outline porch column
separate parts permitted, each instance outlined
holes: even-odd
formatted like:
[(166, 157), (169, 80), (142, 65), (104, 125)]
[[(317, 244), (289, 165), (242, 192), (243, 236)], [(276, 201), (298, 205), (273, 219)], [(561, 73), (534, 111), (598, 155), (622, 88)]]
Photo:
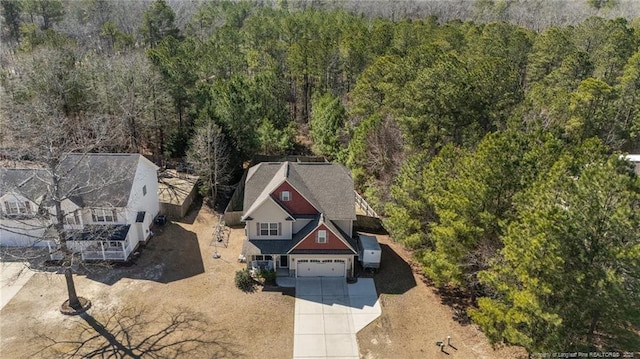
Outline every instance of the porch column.
[(104, 242), (102, 241), (100, 241), (102, 253), (103, 259), (104, 260), (106, 261), (106, 257), (104, 247)]
[(125, 242), (122, 243), (123, 259), (123, 260), (127, 260), (127, 252), (126, 239)]

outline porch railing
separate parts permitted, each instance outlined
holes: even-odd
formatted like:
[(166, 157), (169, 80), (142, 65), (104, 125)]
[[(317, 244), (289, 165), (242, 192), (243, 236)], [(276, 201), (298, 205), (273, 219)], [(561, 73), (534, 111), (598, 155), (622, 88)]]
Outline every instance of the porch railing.
[[(128, 244), (126, 248), (122, 249), (123, 248), (111, 249), (107, 248), (94, 250), (90, 250), (84, 249), (75, 253), (80, 253), (82, 260), (119, 260), (124, 261), (127, 259), (128, 255), (132, 251), (131, 244)], [(63, 259), (63, 254), (59, 251), (55, 245), (48, 244), (51, 261), (52, 260), (59, 260)]]
[(261, 271), (270, 271), (275, 269), (274, 262), (273, 260), (255, 260), (250, 262), (250, 271), (252, 274), (256, 274)]
[(83, 260), (125, 260), (125, 254), (122, 250), (114, 251), (110, 251), (106, 250), (104, 251), (85, 251), (81, 252)]

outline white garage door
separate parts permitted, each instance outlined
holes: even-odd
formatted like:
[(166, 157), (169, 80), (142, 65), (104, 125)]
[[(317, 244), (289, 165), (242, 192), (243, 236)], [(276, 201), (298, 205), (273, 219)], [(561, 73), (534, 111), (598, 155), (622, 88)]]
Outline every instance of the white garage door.
[(297, 276), (306, 277), (324, 276), (325, 277), (341, 277), (345, 276), (345, 260), (339, 259), (299, 259), (297, 262)]

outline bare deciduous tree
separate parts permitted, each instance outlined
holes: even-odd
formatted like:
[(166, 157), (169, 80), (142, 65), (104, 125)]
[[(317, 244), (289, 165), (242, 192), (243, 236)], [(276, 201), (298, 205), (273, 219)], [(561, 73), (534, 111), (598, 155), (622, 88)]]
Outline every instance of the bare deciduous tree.
[(367, 149), (366, 158), (367, 168), (371, 169), (375, 175), (383, 184), (383, 188), (388, 188), (395, 178), (403, 162), (404, 156), (402, 133), (396, 122), (392, 119), (387, 117), (381, 121), (381, 124), (370, 135), (367, 140)]
[(220, 127), (212, 122), (208, 123), (197, 129), (192, 141), (190, 149), (188, 153), (188, 160), (193, 166), (196, 172), (201, 178), (204, 184), (203, 189), (203, 194), (209, 196), (210, 200), (209, 204), (213, 209), (218, 192), (225, 187), (231, 178), (230, 155), (225, 138)]
[[(78, 311), (87, 305), (76, 297), (71, 268), (78, 264), (80, 258), (67, 243), (71, 235), (64, 227), (72, 213), (65, 213), (65, 202), (88, 195), (99, 197), (108, 195), (104, 189), (121, 181), (123, 168), (102, 168), (99, 177), (86, 161), (87, 155), (93, 152), (108, 151), (113, 144), (113, 124), (110, 117), (88, 111), (85, 105), (89, 94), (77, 68), (81, 63), (74, 52), (45, 49), (30, 55), (24, 63), (18, 63), (6, 72), (3, 84), (6, 94), (2, 110), (2, 130), (4, 143), (11, 146), (2, 148), (3, 156), (15, 159), (29, 159), (31, 168), (24, 178), (8, 176), (4, 178), (19, 178), (20, 182), (8, 180), (1, 183), (1, 194), (16, 193), (25, 194), (26, 185), (37, 187), (28, 202), (37, 204), (38, 208), (28, 208), (25, 201), (23, 205), (17, 204), (15, 213), (6, 203), (3, 215), (17, 215), (25, 217), (19, 233), (34, 238), (33, 243), (48, 241), (54, 243), (55, 256), (60, 259), (65, 272), (69, 299), (64, 305)], [(2, 230), (15, 233), (16, 229), (3, 222)], [(3, 174), (11, 170), (3, 167)], [(104, 236), (106, 227), (100, 229)], [(24, 162), (18, 162), (18, 166), (24, 166)]]

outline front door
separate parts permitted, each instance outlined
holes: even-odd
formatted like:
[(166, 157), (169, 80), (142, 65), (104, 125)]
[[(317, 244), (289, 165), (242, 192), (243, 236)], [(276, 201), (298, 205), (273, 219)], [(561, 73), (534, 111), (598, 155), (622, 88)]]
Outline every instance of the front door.
[(287, 266), (288, 268), (288, 256), (286, 255), (281, 255), (280, 258), (280, 267), (286, 268)]

